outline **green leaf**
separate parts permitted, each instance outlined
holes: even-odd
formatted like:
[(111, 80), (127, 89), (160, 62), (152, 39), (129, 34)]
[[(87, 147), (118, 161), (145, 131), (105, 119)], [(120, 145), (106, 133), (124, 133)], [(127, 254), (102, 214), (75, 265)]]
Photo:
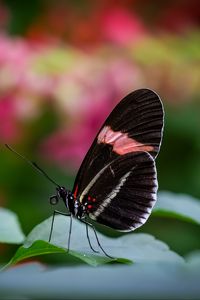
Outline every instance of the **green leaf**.
[(71, 256), (76, 257), (81, 260), (93, 266), (98, 266), (96, 265), (107, 263), (112, 261), (113, 262), (127, 263), (128, 264), (133, 263), (129, 260), (125, 259), (120, 259), (114, 258), (112, 259), (105, 256), (104, 257), (100, 256), (83, 254), (75, 251), (70, 250), (69, 252), (64, 248), (56, 246), (44, 241), (40, 240), (34, 242), (31, 246), (27, 248), (23, 246), (22, 246), (18, 249), (16, 253), (6, 267), (17, 263), (25, 259), (36, 256), (41, 255), (50, 254), (61, 253), (65, 253)]
[(168, 217), (172, 217), (176, 218), (197, 224), (200, 224), (200, 201), (191, 196), (183, 194), (177, 194), (170, 192), (160, 192), (158, 198), (158, 200), (155, 207), (153, 211), (154, 215)]
[(0, 208), (0, 242), (3, 243), (22, 244), (25, 238), (25, 237), (20, 226), (18, 219), (15, 213), (9, 210), (4, 208)]
[[(93, 253), (89, 247), (86, 235), (85, 225), (75, 219), (73, 221), (73, 225), (70, 249), (69, 253), (67, 250), (69, 223), (69, 218), (62, 216), (56, 216), (53, 231), (51, 243), (46, 242), (48, 241), (52, 219), (51, 217), (35, 227), (27, 237), (23, 246), (20, 247), (8, 265), (14, 264), (26, 258), (45, 254), (56, 253), (65, 253), (71, 257), (75, 257), (88, 264), (95, 266), (111, 262), (117, 262), (129, 264), (133, 261), (135, 262), (146, 261), (157, 261), (183, 262), (183, 259), (177, 254), (169, 250), (168, 246), (162, 242), (158, 241), (154, 237), (147, 234), (132, 234), (134, 233), (127, 234), (118, 238), (110, 238), (98, 233), (98, 236), (101, 244), (105, 251), (114, 258), (106, 257), (102, 252), (97, 255)], [(94, 233), (91, 228), (89, 232), (91, 243), (96, 250), (98, 249)]]

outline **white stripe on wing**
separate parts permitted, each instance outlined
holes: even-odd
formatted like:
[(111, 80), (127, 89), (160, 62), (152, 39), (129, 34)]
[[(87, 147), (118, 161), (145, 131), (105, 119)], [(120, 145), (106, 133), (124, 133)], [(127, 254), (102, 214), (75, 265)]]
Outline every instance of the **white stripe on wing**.
[(81, 203), (85, 195), (87, 195), (87, 194), (91, 188), (97, 180), (105, 170), (106, 168), (110, 166), (112, 162), (110, 162), (110, 163), (106, 165), (103, 169), (101, 169), (89, 183), (83, 191), (80, 196), (80, 203)]
[(120, 180), (118, 185), (112, 190), (101, 204), (99, 208), (91, 215), (91, 218), (95, 220), (104, 210), (117, 195), (122, 187), (126, 181), (132, 170), (128, 172), (120, 179)]

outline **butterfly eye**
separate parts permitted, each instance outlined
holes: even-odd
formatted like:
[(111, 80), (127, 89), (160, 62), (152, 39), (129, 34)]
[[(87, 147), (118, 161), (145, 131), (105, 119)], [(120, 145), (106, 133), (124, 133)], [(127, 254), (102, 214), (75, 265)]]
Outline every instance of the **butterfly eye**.
[(49, 200), (51, 205), (56, 205), (59, 201), (58, 197), (56, 196), (58, 195), (53, 195), (55, 196), (51, 196)]

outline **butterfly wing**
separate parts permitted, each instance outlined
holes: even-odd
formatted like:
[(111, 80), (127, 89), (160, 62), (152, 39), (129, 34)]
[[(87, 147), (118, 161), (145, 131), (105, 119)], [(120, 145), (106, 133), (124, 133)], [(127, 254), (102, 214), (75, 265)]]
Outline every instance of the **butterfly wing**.
[(88, 213), (90, 218), (98, 222), (120, 231), (128, 231), (133, 230), (145, 223), (149, 216), (157, 198), (157, 180), (155, 162), (151, 155), (146, 152), (133, 152), (120, 156), (109, 164), (96, 175), (94, 182), (83, 191), (82, 198), (83, 205), (84, 204), (88, 203)]
[[(113, 161), (117, 160), (125, 155), (138, 152), (148, 152), (154, 160), (159, 151), (162, 137), (163, 125), (163, 108), (162, 103), (158, 95), (150, 89), (139, 89), (129, 94), (121, 100), (108, 117), (100, 129), (94, 141), (84, 159), (78, 172), (75, 182), (73, 190), (74, 195), (80, 197), (81, 202), (85, 196), (83, 192), (88, 186), (91, 187), (97, 174), (101, 174), (102, 170), (108, 166)], [(118, 168), (121, 168), (121, 164), (118, 164)]]

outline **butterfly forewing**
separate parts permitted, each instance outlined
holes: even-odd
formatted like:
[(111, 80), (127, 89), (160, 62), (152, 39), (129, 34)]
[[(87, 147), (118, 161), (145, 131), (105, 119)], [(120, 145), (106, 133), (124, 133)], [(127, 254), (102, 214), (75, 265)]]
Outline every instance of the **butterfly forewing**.
[[(163, 108), (160, 99), (156, 93), (148, 89), (140, 89), (131, 93), (121, 100), (108, 117), (100, 129), (95, 139), (83, 161), (76, 178), (73, 191), (76, 197), (79, 196), (81, 202), (85, 196), (83, 192), (89, 189), (86, 187), (91, 186), (91, 182), (94, 182), (93, 178), (104, 176), (101, 170), (117, 159), (125, 155), (138, 152), (147, 152), (154, 158), (156, 157), (159, 151), (162, 137), (163, 123)], [(119, 163), (118, 167), (120, 170), (121, 166)], [(127, 172), (131, 170), (128, 168)]]

